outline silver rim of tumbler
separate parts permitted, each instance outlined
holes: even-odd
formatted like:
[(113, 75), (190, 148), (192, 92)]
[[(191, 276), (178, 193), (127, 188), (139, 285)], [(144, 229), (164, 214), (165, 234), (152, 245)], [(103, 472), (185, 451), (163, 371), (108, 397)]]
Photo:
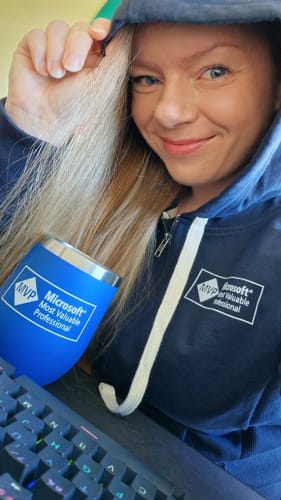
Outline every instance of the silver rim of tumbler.
[(54, 236), (45, 235), (40, 241), (43, 246), (51, 252), (78, 268), (95, 278), (113, 286), (118, 287), (121, 281), (121, 277), (114, 272), (79, 250), (68, 243)]

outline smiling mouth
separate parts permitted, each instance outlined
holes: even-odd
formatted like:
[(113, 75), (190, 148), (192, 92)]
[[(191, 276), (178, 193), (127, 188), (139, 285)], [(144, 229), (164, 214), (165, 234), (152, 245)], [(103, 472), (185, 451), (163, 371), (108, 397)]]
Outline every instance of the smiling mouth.
[(161, 137), (164, 149), (170, 154), (177, 156), (186, 156), (190, 154), (194, 153), (200, 150), (210, 142), (213, 138), (213, 136), (202, 139), (180, 140), (173, 140), (163, 137)]

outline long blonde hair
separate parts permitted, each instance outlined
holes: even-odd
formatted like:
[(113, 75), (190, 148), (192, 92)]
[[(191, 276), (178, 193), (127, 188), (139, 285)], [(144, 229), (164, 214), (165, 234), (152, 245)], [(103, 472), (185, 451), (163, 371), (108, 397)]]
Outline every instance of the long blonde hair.
[(139, 273), (149, 266), (154, 245), (155, 231), (160, 214), (175, 197), (180, 187), (170, 178), (164, 166), (144, 142), (131, 120), (129, 107), (128, 76), (131, 54), (133, 28), (129, 26), (120, 31), (115, 40), (110, 55), (106, 56), (92, 73), (84, 93), (65, 114), (68, 121), (68, 139), (60, 119), (52, 132), (59, 146), (35, 144), (21, 177), (0, 208), (1, 221), (9, 221), (0, 236), (0, 274), (2, 283), (30, 247), (45, 233), (54, 235), (68, 242), (121, 275), (123, 280), (118, 296), (118, 307), (115, 312), (121, 313)]

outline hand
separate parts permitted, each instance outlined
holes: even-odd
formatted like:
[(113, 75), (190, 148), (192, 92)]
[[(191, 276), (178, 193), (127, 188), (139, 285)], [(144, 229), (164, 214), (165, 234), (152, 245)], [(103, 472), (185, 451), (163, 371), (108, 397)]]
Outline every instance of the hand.
[(83, 85), (87, 85), (87, 76), (98, 64), (102, 56), (100, 52), (102, 40), (106, 37), (110, 29), (110, 21), (106, 19), (97, 19), (91, 26), (86, 23), (77, 23), (70, 27), (65, 21), (54, 21), (49, 24), (45, 31), (36, 29), (27, 34), (19, 44), (14, 54), (9, 76), (9, 89), (6, 104), (7, 112), (17, 126), (29, 134), (44, 140), (49, 140), (47, 130), (52, 123), (74, 98), (79, 98)]

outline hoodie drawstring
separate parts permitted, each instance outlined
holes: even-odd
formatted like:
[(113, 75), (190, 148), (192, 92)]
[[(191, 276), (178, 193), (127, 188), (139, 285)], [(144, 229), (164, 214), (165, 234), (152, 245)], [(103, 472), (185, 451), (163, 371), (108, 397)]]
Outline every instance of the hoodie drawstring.
[(187, 235), (177, 263), (157, 313), (149, 336), (141, 357), (126, 399), (119, 405), (117, 401), (114, 387), (108, 384), (102, 383), (99, 384), (99, 390), (102, 398), (106, 406), (110, 411), (124, 416), (133, 412), (141, 402), (145, 392), (153, 365), (166, 330), (172, 318), (185, 287), (200, 245), (208, 219), (196, 217), (191, 225)]

